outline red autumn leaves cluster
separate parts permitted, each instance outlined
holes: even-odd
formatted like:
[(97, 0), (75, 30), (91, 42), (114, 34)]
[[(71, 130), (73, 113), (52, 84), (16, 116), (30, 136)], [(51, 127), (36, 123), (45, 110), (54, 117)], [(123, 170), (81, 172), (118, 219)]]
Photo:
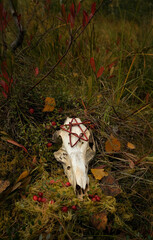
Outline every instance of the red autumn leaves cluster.
[(89, 16), (88, 17), (88, 13), (84, 10), (83, 11), (83, 27), (85, 27), (88, 23), (89, 21), (93, 16), (96, 10), (96, 3), (94, 2), (91, 6), (91, 12)]
[[(94, 72), (96, 73), (96, 71), (95, 62), (93, 57), (91, 57), (90, 62), (91, 67)], [(97, 79), (98, 78), (103, 74), (104, 69), (103, 65), (102, 67), (100, 67), (96, 75)]]
[[(62, 21), (68, 23), (66, 24), (70, 23), (71, 29), (74, 27), (75, 21), (76, 16), (79, 14), (81, 7), (81, 2), (79, 2), (78, 6), (75, 7), (74, 3), (73, 2), (71, 6), (70, 7), (70, 11), (66, 17), (66, 13), (65, 6), (63, 3), (61, 7), (62, 18), (58, 18)], [(96, 3), (94, 2), (91, 6), (91, 12), (89, 16), (88, 14), (84, 9), (83, 12), (83, 18), (82, 23), (83, 27), (85, 27), (94, 14), (96, 10)]]
[(76, 15), (80, 12), (81, 6), (81, 4), (80, 1), (77, 7), (77, 8), (76, 10), (73, 2), (72, 5), (70, 7), (70, 12), (69, 12), (67, 17), (66, 14), (65, 6), (66, 5), (62, 4), (61, 9), (62, 17), (64, 18), (60, 19), (62, 18), (58, 18), (62, 21), (68, 23), (66, 24), (70, 23), (72, 29), (74, 27), (75, 19)]

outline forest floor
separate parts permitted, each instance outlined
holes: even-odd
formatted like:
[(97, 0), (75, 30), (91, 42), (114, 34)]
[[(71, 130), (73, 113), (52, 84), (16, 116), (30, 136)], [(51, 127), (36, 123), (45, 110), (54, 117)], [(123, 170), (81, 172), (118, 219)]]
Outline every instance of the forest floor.
[[(153, 198), (152, 184), (153, 144), (153, 71), (152, 63), (153, 55), (153, 38), (152, 23), (146, 19), (140, 24), (139, 19), (118, 18), (113, 15), (95, 14), (95, 6), (90, 4), (77, 7), (77, 14), (73, 23), (73, 7), (62, 9), (62, 13), (51, 14), (47, 10), (41, 9), (35, 1), (30, 1), (30, 8), (24, 7), (23, 15), (26, 32), (22, 48), (18, 48), (14, 54), (9, 48), (1, 64), (1, 77), (4, 82), (9, 82), (8, 87), (3, 84), (3, 92), (0, 96), (1, 107), (0, 122), (0, 210), (0, 240), (5, 239), (18, 240), (22, 239), (57, 240), (68, 239), (83, 240), (92, 239), (151, 240), (153, 236), (152, 226)], [(59, 129), (67, 117), (78, 117), (83, 121), (87, 121), (87, 127), (92, 131), (96, 146), (96, 155), (89, 165), (90, 190), (81, 202), (75, 195), (73, 189), (65, 175), (61, 164), (56, 161), (53, 153), (61, 147), (60, 143), (54, 143), (53, 134)], [(6, 40), (11, 43), (14, 36), (14, 23), (10, 22), (6, 34)], [(86, 23), (91, 11), (95, 15), (90, 23)], [(71, 17), (67, 24), (60, 20), (69, 16), (69, 12)], [(77, 32), (82, 20), (83, 15), (83, 25), (82, 32)], [(87, 12), (81, 12), (84, 7)]]

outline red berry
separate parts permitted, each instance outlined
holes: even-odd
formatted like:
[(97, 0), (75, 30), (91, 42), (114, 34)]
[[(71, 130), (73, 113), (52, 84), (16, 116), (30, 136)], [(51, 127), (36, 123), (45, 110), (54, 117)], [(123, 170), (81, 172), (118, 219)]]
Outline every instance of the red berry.
[(40, 202), (42, 201), (42, 198), (40, 197), (38, 197), (37, 201)]
[(29, 111), (30, 114), (33, 114), (34, 113), (34, 109), (32, 108), (30, 108)]
[(57, 124), (55, 123), (57, 122), (53, 121), (51, 122), (52, 126), (55, 126)]
[(43, 193), (41, 192), (38, 193), (39, 197), (43, 197)]
[(47, 142), (47, 146), (49, 149), (52, 145), (53, 144), (49, 142), (48, 144)]
[(92, 201), (96, 202), (94, 201), (97, 201), (95, 197), (94, 198), (93, 196)]
[(46, 198), (42, 198), (41, 201), (42, 202), (46, 203), (47, 201), (47, 199)]
[(34, 202), (35, 201), (39, 200), (38, 199), (38, 198), (35, 194), (33, 197)]
[(62, 211), (65, 212), (69, 211), (68, 210), (68, 207), (64, 206), (63, 208), (62, 206)]
[(87, 195), (90, 197), (88, 198), (93, 198), (94, 195), (92, 194)]
[(55, 202), (56, 201), (52, 200), (48, 202), (51, 204), (54, 204)]
[(71, 208), (74, 210), (77, 210), (77, 206), (75, 205), (74, 204)]
[(70, 182), (66, 182), (65, 185), (67, 187), (71, 186)]
[(100, 201), (101, 198), (97, 195), (93, 196), (96, 198), (96, 201)]

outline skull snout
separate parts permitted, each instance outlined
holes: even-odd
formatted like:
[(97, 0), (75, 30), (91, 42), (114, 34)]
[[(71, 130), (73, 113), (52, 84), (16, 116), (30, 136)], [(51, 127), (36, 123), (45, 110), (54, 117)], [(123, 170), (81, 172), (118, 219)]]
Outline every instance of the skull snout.
[(78, 197), (81, 196), (85, 195), (87, 192), (89, 188), (89, 179), (87, 174), (86, 167), (82, 165), (82, 167), (77, 166), (75, 170), (75, 168), (73, 169), (74, 171), (75, 180), (75, 184), (74, 188), (76, 192), (76, 194)]
[(81, 196), (85, 195), (87, 192), (89, 188), (89, 186), (87, 183), (85, 189), (81, 188), (77, 183), (76, 185), (76, 194), (78, 197)]

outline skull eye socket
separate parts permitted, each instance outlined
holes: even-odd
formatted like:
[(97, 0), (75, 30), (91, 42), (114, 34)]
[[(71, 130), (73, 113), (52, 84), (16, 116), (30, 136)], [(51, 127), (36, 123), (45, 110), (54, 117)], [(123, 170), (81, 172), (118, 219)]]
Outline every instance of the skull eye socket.
[(71, 167), (69, 166), (68, 165), (67, 170), (70, 170)]

